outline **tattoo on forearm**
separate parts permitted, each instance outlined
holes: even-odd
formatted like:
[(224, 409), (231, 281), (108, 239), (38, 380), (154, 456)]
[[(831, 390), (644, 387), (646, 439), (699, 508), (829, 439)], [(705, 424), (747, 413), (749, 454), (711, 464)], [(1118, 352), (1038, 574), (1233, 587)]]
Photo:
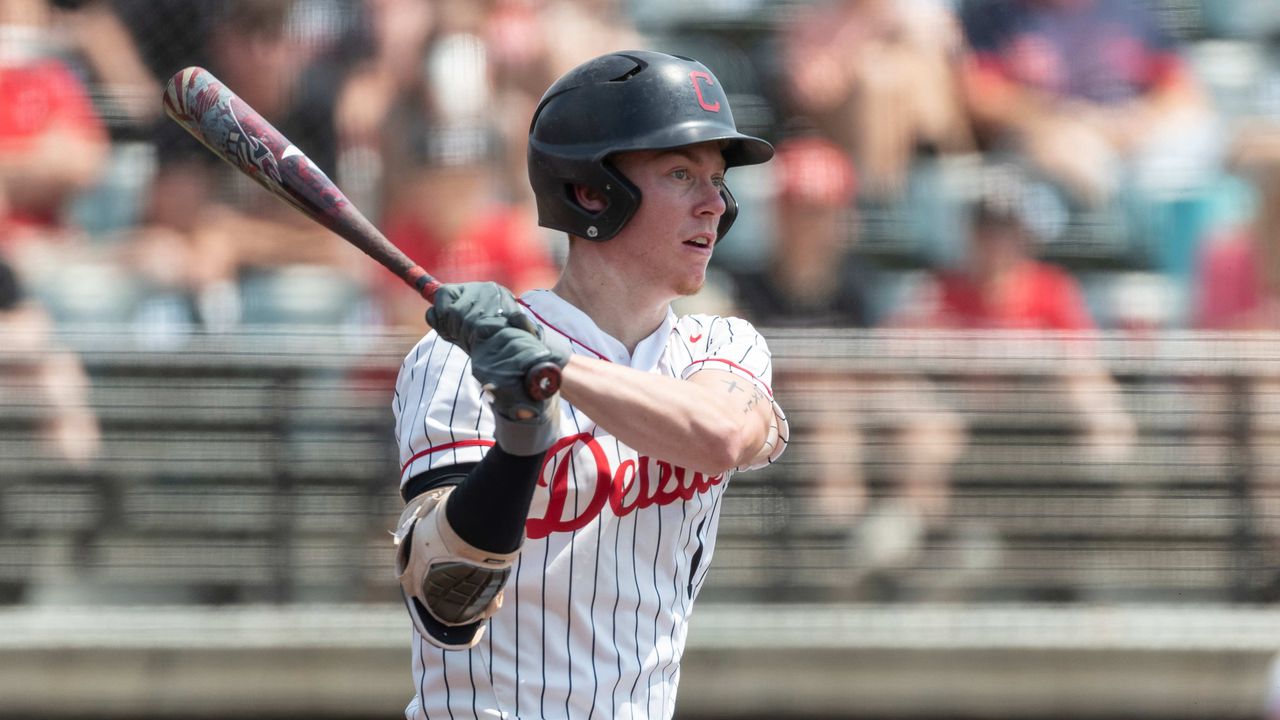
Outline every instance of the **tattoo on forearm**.
[(752, 386), (745, 386), (739, 385), (735, 379), (727, 379), (721, 381), (726, 385), (728, 393), (740, 392), (745, 393), (749, 392), (750, 396), (746, 402), (744, 407), (743, 414), (748, 414), (752, 412), (759, 403), (765, 399), (764, 393), (758, 387)]

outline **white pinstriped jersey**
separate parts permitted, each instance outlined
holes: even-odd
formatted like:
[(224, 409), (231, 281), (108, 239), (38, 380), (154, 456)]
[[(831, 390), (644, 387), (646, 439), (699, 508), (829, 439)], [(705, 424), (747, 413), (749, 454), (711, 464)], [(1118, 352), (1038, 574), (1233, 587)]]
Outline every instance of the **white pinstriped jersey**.
[[(406, 718), (671, 718), (689, 617), (713, 553), (722, 497), (731, 473), (709, 477), (633, 451), (568, 403), (562, 401), (561, 438), (548, 453), (526, 526), (526, 539), (505, 592), (505, 601), (477, 647), (466, 651), (442, 651), (412, 634), (415, 697), (406, 709)], [(703, 369), (726, 370), (771, 396), (771, 358), (765, 342), (750, 324), (740, 319), (701, 315), (678, 318), (671, 311), (662, 326), (629, 354), (619, 341), (604, 334), (586, 314), (548, 291), (532, 291), (520, 301), (547, 332), (565, 336), (575, 352), (658, 374), (686, 378)], [(463, 351), (431, 332), (410, 352), (400, 370), (393, 407), (402, 466), (401, 482), (435, 467), (479, 461), (493, 442), (494, 420)], [(773, 462), (785, 448), (789, 428), (782, 411), (775, 402), (770, 455), (761, 465)]]

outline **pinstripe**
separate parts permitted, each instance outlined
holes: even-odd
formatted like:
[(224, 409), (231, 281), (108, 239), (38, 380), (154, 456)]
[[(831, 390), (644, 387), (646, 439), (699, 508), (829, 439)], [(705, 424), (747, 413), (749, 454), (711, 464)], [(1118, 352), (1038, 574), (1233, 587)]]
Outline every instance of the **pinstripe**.
[[(452, 442), (456, 442), (456, 435), (454, 431), (456, 416), (458, 408), (458, 399), (461, 394), (461, 390), (463, 386), (463, 374), (470, 365), (469, 357), (459, 372), (459, 377), (454, 387), (454, 395), (448, 424), (450, 440)], [(453, 449), (453, 457), (455, 464), (457, 461), (457, 447)], [(452, 353), (451, 347), (450, 353)]]
[[(531, 515), (553, 530), (526, 539), (506, 591), (508, 604), (491, 620), (486, 640), (466, 653), (465, 670), (461, 653), (427, 653), (432, 646), (419, 641), (419, 652), (431, 656), (415, 668), (419, 710), (411, 717), (468, 717), (495, 710), (526, 718), (670, 718), (674, 708), (690, 609), (707, 577), (725, 491), (732, 472), (679, 499), (694, 475), (684, 468), (670, 468), (664, 482), (658, 458), (640, 455), (564, 400), (561, 436), (582, 435), (583, 441), (559, 449), (543, 468)], [(478, 386), (469, 376), (470, 360), (450, 343), (440, 352), (434, 339), (418, 344), (402, 364), (393, 402), (401, 454), (406, 476), (451, 463), (477, 461), (491, 442), (495, 419)], [(602, 358), (677, 378), (689, 376), (712, 361), (767, 388), (772, 364), (767, 348), (747, 322), (718, 316), (690, 316), (664, 323), (662, 338), (651, 336), (638, 354)], [(584, 325), (580, 312), (563, 315), (530, 297), (538, 316), (551, 320), (582, 354), (602, 347), (616, 354), (619, 343)], [(633, 483), (624, 496), (605, 494), (601, 504), (588, 504), (604, 481)]]
[[(660, 659), (658, 652), (658, 626), (661, 619), (663, 607), (658, 577), (659, 558), (663, 541), (662, 522), (664, 508), (660, 506), (655, 514), (657, 522), (657, 531), (655, 535), (655, 544), (653, 561), (651, 566), (652, 572), (653, 589), (656, 602), (653, 624), (652, 647), (654, 651), (654, 655)], [(652, 686), (653, 676), (659, 664), (655, 663), (649, 670), (649, 676), (646, 682), (646, 711), (650, 708), (652, 697)]]
[(450, 719), (454, 720), (452, 693), (451, 686), (449, 682), (449, 664), (450, 652), (440, 649), (441, 659), (441, 664), (443, 669), (441, 674), (444, 682), (446, 701), (446, 708)]
[[(397, 439), (401, 437), (401, 422), (407, 399), (400, 394), (400, 383), (397, 382), (394, 390), (393, 401), (393, 413), (395, 417), (395, 431)], [(407, 373), (407, 381), (412, 384), (414, 377), (413, 366), (420, 357), (421, 349), (420, 343), (414, 347), (411, 362), (408, 355), (402, 363), (399, 373), (402, 377)]]
[[(709, 523), (704, 538), (703, 546), (706, 546), (718, 527), (718, 522), (722, 506), (723, 494), (718, 494), (715, 499), (712, 510), (708, 518)], [(705, 558), (701, 565), (701, 576), (695, 583), (694, 588), (695, 596), (700, 590), (709, 572), (710, 564)]]
[[(618, 622), (618, 611), (622, 595), (621, 590), (620, 572), (614, 572), (615, 588), (615, 596), (612, 617), (613, 621), (612, 628), (612, 640), (614, 649), (617, 650), (618, 646), (617, 626)], [(610, 717), (616, 717), (617, 711), (616, 692), (623, 676), (622, 669), (621, 652), (616, 652), (615, 656), (617, 660), (617, 676), (611, 692), (612, 707)], [(619, 559), (619, 553), (622, 521), (614, 521), (615, 533), (614, 556), (615, 560)], [(621, 456), (621, 443), (615, 439), (615, 446), (618, 456)]]
[(473, 715), (478, 716), (478, 693), (477, 686), (475, 682), (474, 667), (474, 658), (475, 650), (472, 648), (467, 650), (468, 664), (468, 676), (470, 681), (472, 700), (471, 704)]
[[(596, 561), (593, 576), (593, 586), (588, 617), (591, 618), (591, 637), (590, 652), (593, 687), (591, 696), (592, 700), (588, 716), (588, 720), (593, 717), (599, 692), (599, 675), (596, 662), (597, 625), (595, 618), (596, 601), (599, 588), (599, 575), (603, 565), (600, 561), (601, 543), (603, 535), (602, 527), (597, 527), (595, 532), (596, 540), (595, 557)], [(593, 438), (597, 430), (592, 429)]]
[[(566, 617), (571, 618), (566, 628), (565, 641), (568, 688), (565, 697), (565, 713), (566, 717), (570, 716), (570, 703), (573, 693), (573, 643), (572, 639), (573, 623), (573, 582), (574, 552), (578, 530), (573, 530), (569, 540), (569, 564), (568, 581), (566, 591)], [(574, 455), (570, 454), (567, 458), (570, 468), (570, 477), (576, 478)], [(581, 431), (581, 426), (578, 420), (576, 412), (571, 412), (570, 416), (573, 422), (576, 433)], [(579, 510), (580, 493), (574, 492), (574, 508), (576, 517)]]
[[(418, 638), (419, 656), (425, 666), (426, 650), (426, 641), (420, 637)], [(426, 698), (425, 685), (426, 673), (423, 673), (419, 681), (419, 698)], [(425, 719), (430, 720), (430, 714), (426, 707), (425, 701), (420, 706)]]
[[(642, 513), (632, 513), (632, 544), (630, 556), (632, 560), (632, 576), (636, 593), (636, 604), (633, 614), (635, 625), (633, 640), (636, 653), (636, 669), (643, 668), (643, 663), (641, 656), (639, 634), (640, 615), (639, 611), (643, 600), (640, 588), (638, 571), (635, 560), (637, 556), (638, 546), (638, 529)], [(630, 692), (630, 700), (634, 701), (640, 678), (639, 672), (636, 672)]]
[[(438, 373), (435, 378), (435, 383), (427, 400), (421, 407), (423, 414), (422, 419), (424, 437), (430, 438), (430, 433), (428, 432), (430, 416), (430, 408), (435, 406), (436, 397), (442, 387), (446, 387), (445, 382), (450, 371), (449, 362), (454, 346), (446, 344), (444, 356)], [(443, 341), (437, 340), (433, 345), (427, 361), (427, 367), (432, 368), (431, 363), (436, 349)]]
[[(413, 425), (417, 424), (420, 412), (424, 426), (424, 438), (428, 440), (428, 446), (432, 445), (425, 431), (425, 423), (434, 395), (435, 390), (440, 380), (440, 375), (436, 374), (434, 378), (436, 385), (432, 388), (432, 393), (428, 396), (426, 392), (426, 377), (421, 382), (422, 387), (419, 396), (418, 407), (414, 414)], [(424, 364), (429, 367), (435, 348), (435, 343), (432, 343)], [(411, 433), (407, 446), (408, 453), (411, 457), (415, 452), (413, 441), (413, 436)], [(417, 349), (420, 354), (420, 345)]]
[[(673, 595), (673, 605), (680, 606), (680, 614), (682, 618), (687, 618), (687, 598), (684, 593), (680, 593), (680, 580), (683, 574), (681, 570), (682, 565), (687, 565), (690, 557), (687, 550), (688, 540), (683, 539), (687, 534), (691, 537), (693, 524), (689, 522), (688, 503), (681, 503), (681, 524), (680, 531), (677, 536), (677, 552), (673, 553), (676, 561), (675, 571), (671, 575)], [(676, 662), (672, 662), (662, 671), (664, 706), (666, 706), (668, 694), (671, 688), (670, 678), (678, 666)], [(674, 622), (668, 630), (668, 637), (672, 650), (674, 660), (677, 643), (676, 637), (679, 625)], [(701, 503), (702, 495), (698, 493), (695, 497)]]
[(550, 555), (551, 537), (543, 543), (544, 554), (542, 572), (543, 581), (541, 587), (540, 607), (541, 615), (541, 630), (540, 634), (541, 644), (542, 683), (539, 704), (539, 715), (546, 718), (545, 706), (547, 686), (547, 665), (546, 658), (547, 648), (546, 625), (546, 590), (547, 586), (546, 579)]
[(515, 582), (512, 588), (513, 592), (514, 628), (513, 632), (514, 640), (514, 663), (513, 670), (515, 678), (515, 713), (518, 718), (520, 714), (520, 670), (521, 666), (519, 642), (521, 625), (519, 612), (521, 605), (519, 601), (520, 573), (524, 564), (524, 554), (522, 553), (516, 560)]
[[(469, 676), (471, 681), (472, 699), (472, 708), (473, 714), (478, 718), (479, 716), (478, 701), (478, 690), (474, 675), (474, 658), (475, 648), (468, 649), (468, 662)], [(479, 412), (476, 413), (475, 431), (478, 436), (481, 426), (481, 420), (487, 408), (487, 404), (481, 401), (479, 405)], [(490, 683), (492, 686), (492, 675), (490, 672)], [(490, 633), (490, 643), (492, 638)]]
[[(673, 593), (672, 598), (673, 607), (678, 603), (682, 608), (680, 615), (684, 616), (683, 603), (679, 589), (681, 573), (681, 567), (688, 559), (687, 553), (683, 551), (685, 544), (682, 539), (693, 524), (689, 522), (688, 513), (689, 502), (680, 503), (681, 520), (679, 529), (675, 536), (672, 556), (676, 562), (671, 575)], [(668, 640), (670, 644), (672, 655), (672, 660), (662, 671), (662, 686), (663, 708), (667, 705), (668, 692), (670, 688), (668, 671), (673, 671), (677, 666), (675, 661), (676, 635), (679, 623), (672, 623), (668, 629)], [(668, 369), (669, 376), (677, 377), (674, 362)], [(687, 346), (683, 343), (677, 343), (677, 347), (684, 349), (687, 355), (692, 358)], [(694, 496), (701, 501), (701, 493)]]
[(487, 680), (490, 687), (494, 686), (493, 661), (494, 652), (493, 643), (494, 633), (491, 631), (486, 633), (488, 646), (488, 668)]

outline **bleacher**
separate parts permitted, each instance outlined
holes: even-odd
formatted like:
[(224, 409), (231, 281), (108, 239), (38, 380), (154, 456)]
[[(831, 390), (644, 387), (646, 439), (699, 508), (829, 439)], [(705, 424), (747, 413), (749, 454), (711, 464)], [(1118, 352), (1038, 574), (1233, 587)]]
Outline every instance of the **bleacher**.
[[(716, 553), (700, 607), (709, 619), (703, 647), (757, 648), (753, 636), (790, 618), (833, 612), (855, 628), (876, 618), (901, 625), (901, 634), (854, 638), (832, 656), (876, 661), (931, 647), (961, 660), (988, 657), (954, 636), (978, 616), (990, 625), (990, 642), (1028, 651), (1050, 671), (1063, 641), (1052, 636), (1053, 623), (1083, 622), (1109, 607), (1144, 617), (1194, 613), (1202, 627), (1221, 622), (1223, 645), (1215, 648), (1208, 629), (1187, 653), (1241, 653), (1256, 682), (1263, 655), (1230, 639), (1241, 613), (1275, 592), (1274, 521), (1254, 499), (1273, 490), (1257, 482), (1274, 463), (1268, 434), (1278, 430), (1278, 391), (1242, 393), (1267, 372), (1280, 338), (1178, 336), (1134, 341), (1111, 335), (1097, 341), (1103, 362), (1120, 377), (1126, 406), (1140, 425), (1137, 447), (1120, 463), (1089, 461), (1078, 441), (1079, 427), (1052, 378), (1064, 357), (1023, 337), (911, 336), (769, 329), (780, 397), (791, 418), (794, 443), (780, 464), (735, 478), (725, 501)], [(157, 625), (148, 640), (126, 637), (128, 623), (181, 615), (197, 629), (229, 612), (249, 619), (267, 613), (278, 622), (375, 623), (362, 649), (398, 657), (397, 602), (385, 534), (399, 511), (389, 406), (390, 380), (412, 338), (374, 335), (357, 343), (320, 333), (195, 336), (181, 352), (144, 350), (130, 334), (81, 333), (69, 338), (86, 360), (105, 437), (103, 457), (80, 469), (41, 455), (30, 431), (43, 410), (32, 404), (5, 405), (0, 493), (0, 581), (5, 589), (0, 623), (32, 623), (48, 614), (98, 615), (122, 625), (92, 631), (137, 652), (171, 641)], [(859, 518), (840, 525), (806, 502), (813, 486), (806, 448), (824, 415), (811, 394), (786, 392), (787, 378), (819, 371), (859, 377), (866, 386), (908, 373), (930, 378), (943, 401), (964, 419), (970, 438), (951, 475), (952, 506), (908, 563), (869, 570), (848, 539)], [(873, 496), (892, 495), (893, 430), (871, 413), (862, 422), (865, 468)], [(1187, 640), (1176, 625), (1156, 625), (1127, 640), (1126, 652)], [(191, 641), (191, 652), (255, 641), (232, 635)], [(985, 687), (992, 717), (1011, 717), (1012, 699)], [(1005, 380), (977, 392), (966, 381), (974, 372)], [(1050, 619), (1041, 638), (1035, 625), (1013, 620), (1039, 612)], [(693, 689), (688, 706), (707, 715), (707, 696)], [(1219, 703), (1188, 717), (1232, 717)], [(292, 641), (268, 633), (283, 653)], [(1106, 657), (1106, 643), (1085, 649)]]
[[(1273, 460), (1259, 444), (1277, 431), (1279, 393), (1251, 391), (1250, 378), (1270, 345), (1261, 341), (1225, 345), (1252, 353), (1232, 358), (1211, 342), (1170, 342), (1164, 351), (1114, 338), (1104, 344), (1104, 363), (1119, 370), (1124, 404), (1139, 426), (1137, 444), (1115, 463), (1092, 458), (1081, 444), (1079, 419), (1054, 377), (1060, 358), (1036, 355), (1025, 339), (973, 339), (773, 331), (780, 399), (791, 415), (794, 444), (780, 464), (736, 478), (725, 511), (710, 595), (784, 600), (808, 595), (848, 601), (862, 600), (850, 578), (859, 567), (848, 538), (859, 519), (825, 517), (806, 502), (813, 489), (812, 444), (826, 411), (807, 390), (789, 394), (787, 379), (817, 370), (855, 375), (864, 388), (913, 372), (930, 379), (936, 401), (960, 417), (969, 437), (949, 476), (954, 505), (930, 535), (918, 563), (892, 571), (905, 599), (929, 599), (930, 579), (960, 561), (956, 531), (980, 530), (980, 546), (968, 549), (984, 563), (947, 595), (971, 600), (1130, 599), (1221, 601), (1261, 599), (1275, 580), (1259, 562), (1267, 519), (1253, 497)], [(39, 587), (52, 567), (106, 588), (152, 587), (159, 597), (181, 602), (322, 599), (351, 602), (390, 597), (380, 544), (398, 509), (389, 399), (397, 349), (388, 337), (351, 350), (329, 335), (203, 337), (179, 354), (131, 349), (129, 336), (79, 336), (92, 381), (91, 399), (104, 433), (103, 455), (80, 469), (39, 454), (32, 428), (44, 409), (20, 402), (5, 405), (0, 513), (5, 577)], [(865, 443), (863, 466), (874, 499), (894, 495), (895, 425), (884, 413), (868, 412), (857, 421)], [(858, 414), (857, 396), (839, 401)], [(973, 372), (986, 378), (975, 390)]]
[(109, 602), (113, 593), (126, 600), (189, 602), (293, 601), (307, 598), (340, 601), (367, 600), (368, 570), (376, 565), (387, 515), (396, 513), (394, 447), (391, 443), (387, 357), (364, 359), (357, 352), (341, 350), (343, 338), (298, 335), (242, 337), (225, 345), (218, 337), (194, 341), (180, 352), (138, 351), (132, 336), (77, 335), (92, 382), (91, 400), (104, 436), (102, 455), (86, 467), (74, 467), (53, 457), (41, 457), (34, 433), (40, 407), (6, 405), (8, 449), (0, 466), (0, 527), (4, 577), (34, 593), (62, 597), (90, 589)]

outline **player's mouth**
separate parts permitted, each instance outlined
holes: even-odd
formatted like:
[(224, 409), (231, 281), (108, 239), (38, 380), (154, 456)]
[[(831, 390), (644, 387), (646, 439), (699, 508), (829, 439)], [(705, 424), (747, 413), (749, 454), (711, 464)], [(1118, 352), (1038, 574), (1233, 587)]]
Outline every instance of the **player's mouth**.
[(711, 251), (715, 243), (714, 235), (709, 234), (699, 234), (685, 241), (683, 245), (706, 251)]

